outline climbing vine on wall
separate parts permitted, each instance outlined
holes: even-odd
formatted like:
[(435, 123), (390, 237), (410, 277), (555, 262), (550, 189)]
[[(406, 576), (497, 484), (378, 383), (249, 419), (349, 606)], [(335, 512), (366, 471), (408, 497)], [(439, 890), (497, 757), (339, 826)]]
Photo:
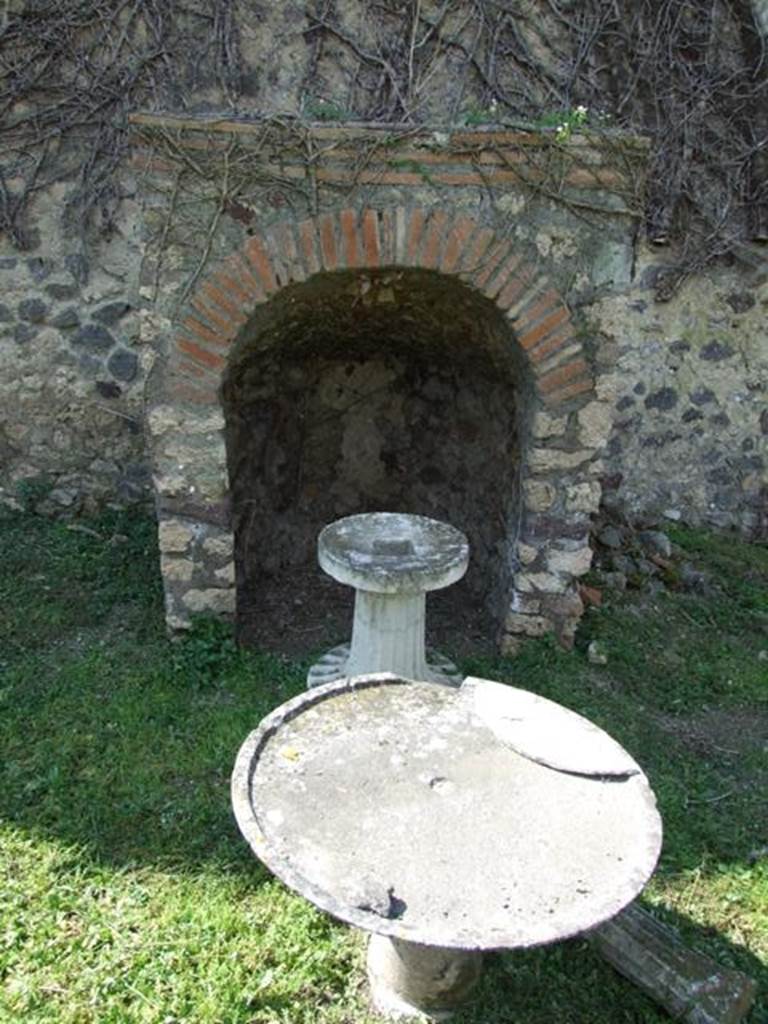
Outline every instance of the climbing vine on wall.
[(127, 152), (127, 113), (140, 106), (187, 109), (194, 98), (202, 99), (213, 89), (223, 100), (233, 102), (239, 91), (238, 34), (233, 5), (226, 0), (31, 0), (8, 0), (0, 31), (0, 227), (21, 250), (36, 247), (34, 226), (26, 215), (33, 197), (61, 181), (69, 184), (63, 212), (67, 226), (82, 232), (92, 227), (107, 235), (114, 231), (116, 212), (121, 198), (117, 171)]
[[(256, 119), (277, 114), (295, 126), (329, 120), (393, 125), (404, 131), (426, 125), (513, 125), (548, 131), (560, 142), (577, 126), (598, 134), (623, 129), (647, 134), (652, 144), (651, 172), (644, 202), (646, 229), (653, 244), (672, 247), (667, 289), (719, 256), (762, 263), (761, 243), (768, 241), (768, 4), (763, 0), (363, 0), (309, 0), (272, 7), (253, 0), (8, 0), (0, 20), (0, 227), (20, 249), (38, 244), (31, 209), (35, 196), (58, 182), (66, 182), (64, 216), (81, 233), (114, 231), (121, 197), (118, 172), (128, 149), (127, 115), (138, 108), (181, 114), (215, 110)], [(258, 26), (277, 17), (297, 46), (289, 62), (279, 50), (267, 64)]]
[(479, 123), (522, 118), (530, 124), (569, 131), (576, 111), (585, 111), (592, 131), (614, 126), (644, 133), (651, 138), (652, 156), (645, 207), (648, 235), (657, 246), (678, 242), (677, 265), (667, 278), (666, 289), (718, 256), (730, 255), (758, 265), (765, 259), (754, 243), (768, 242), (768, 3), (764, 0), (475, 0), (437, 4), (383, 0), (365, 5), (378, 16), (363, 18), (336, 0), (318, 0), (310, 6), (313, 72), (320, 85), (334, 64), (345, 68), (347, 110), (362, 118), (418, 120), (436, 107), (448, 111), (452, 122)]

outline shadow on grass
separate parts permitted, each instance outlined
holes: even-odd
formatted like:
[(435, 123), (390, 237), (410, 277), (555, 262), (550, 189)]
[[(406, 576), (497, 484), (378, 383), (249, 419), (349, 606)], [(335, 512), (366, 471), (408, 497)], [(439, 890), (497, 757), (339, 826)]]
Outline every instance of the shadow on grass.
[[(486, 958), (486, 969), (476, 1003), (456, 1017), (457, 1024), (516, 1024), (520, 1019), (527, 1024), (660, 1024), (671, 1019), (658, 1004), (621, 976), (595, 952), (584, 938), (575, 938), (553, 946), (491, 954)], [(711, 955), (715, 954), (721, 967), (735, 968), (762, 982), (764, 995), (765, 967), (748, 951), (719, 937), (715, 949), (702, 930), (683, 915), (664, 913), (664, 921), (680, 930), (688, 943)], [(743, 1024), (762, 1024), (765, 1020), (766, 1004), (759, 996)]]
[(226, 667), (217, 679), (197, 680), (167, 641), (157, 641), (139, 650), (125, 642), (64, 656), (41, 654), (10, 665), (0, 695), (2, 758), (0, 764), (0, 817), (34, 833), (71, 843), (100, 863), (119, 865), (150, 864), (165, 867), (188, 867), (213, 860), (233, 868), (252, 870), (255, 861), (233, 820), (228, 780), (239, 746), (265, 713), (302, 687), (302, 674), (271, 657), (223, 655)]

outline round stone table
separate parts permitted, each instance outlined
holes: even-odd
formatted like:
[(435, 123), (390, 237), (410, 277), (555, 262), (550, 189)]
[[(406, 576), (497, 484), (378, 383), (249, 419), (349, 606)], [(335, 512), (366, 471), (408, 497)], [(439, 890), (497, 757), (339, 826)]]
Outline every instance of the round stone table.
[(387, 671), (411, 679), (459, 685), (463, 677), (454, 664), (442, 655), (425, 649), (426, 592), (449, 586), (464, 575), (468, 566), (469, 547), (466, 535), (448, 524), (422, 516), (402, 513), (367, 513), (343, 518), (324, 528), (318, 537), (318, 558), (321, 568), (339, 582), (356, 588), (351, 644), (334, 647), (309, 669), (307, 684), (310, 688), (349, 676)]
[(383, 674), (347, 679), (305, 692), (269, 714), (241, 746), (232, 778), (232, 800), (239, 827), (258, 857), (286, 884), (335, 917), (370, 932), (368, 971), (374, 1006), (386, 1015), (442, 1019), (465, 999), (480, 974), (482, 950), (525, 947), (556, 941), (589, 929), (614, 916), (640, 892), (654, 869), (661, 845), (661, 823), (647, 779), (632, 758), (604, 732), (576, 714), (529, 692), (486, 680), (467, 679), (460, 688), (441, 687)]

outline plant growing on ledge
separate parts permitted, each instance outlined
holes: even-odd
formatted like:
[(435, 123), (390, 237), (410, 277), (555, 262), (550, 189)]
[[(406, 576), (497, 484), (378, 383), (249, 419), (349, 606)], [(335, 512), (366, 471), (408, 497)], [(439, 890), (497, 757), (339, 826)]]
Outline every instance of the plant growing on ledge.
[(334, 102), (323, 98), (314, 98), (310, 97), (305, 100), (303, 106), (303, 114), (305, 118), (309, 120), (335, 122), (342, 122), (349, 119), (349, 114), (341, 106)]
[(567, 142), (575, 130), (587, 123), (588, 111), (584, 105), (580, 105), (573, 110), (568, 110), (558, 124), (555, 135), (558, 142)]

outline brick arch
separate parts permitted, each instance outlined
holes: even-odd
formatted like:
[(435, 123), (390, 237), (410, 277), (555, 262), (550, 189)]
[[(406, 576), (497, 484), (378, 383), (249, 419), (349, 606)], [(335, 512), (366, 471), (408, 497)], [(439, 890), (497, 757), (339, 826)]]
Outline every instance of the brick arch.
[(196, 286), (187, 311), (173, 340), (171, 353), (172, 395), (200, 406), (217, 404), (220, 381), (232, 342), (254, 310), (287, 284), (302, 282), (317, 272), (397, 266), (432, 270), (457, 277), (493, 301), (507, 318), (528, 365), (540, 400), (552, 411), (593, 389), (593, 379), (563, 299), (547, 278), (516, 252), (517, 244), (465, 215), (452, 216), (443, 210), (398, 207), (381, 210), (348, 208), (298, 222), (285, 220), (250, 238)]
[(152, 443), (167, 621), (171, 629), (185, 628), (196, 611), (231, 616), (236, 604), (234, 541), (229, 512), (230, 491), (220, 387), (232, 345), (254, 310), (288, 284), (301, 282), (320, 272), (398, 267), (432, 270), (458, 279), (493, 301), (508, 321), (536, 388), (520, 464), (520, 515), (510, 542), (508, 609), (501, 640), (504, 650), (514, 650), (519, 638), (551, 631), (565, 644), (569, 644), (582, 609), (576, 581), (589, 568), (588, 517), (600, 501), (599, 454), (607, 439), (611, 405), (599, 395), (564, 301), (547, 277), (516, 252), (516, 242), (466, 216), (402, 206), (386, 209), (346, 209), (301, 221), (287, 220), (253, 236), (196, 285), (187, 310), (171, 339), (168, 368), (156, 393), (160, 403), (147, 417)]

